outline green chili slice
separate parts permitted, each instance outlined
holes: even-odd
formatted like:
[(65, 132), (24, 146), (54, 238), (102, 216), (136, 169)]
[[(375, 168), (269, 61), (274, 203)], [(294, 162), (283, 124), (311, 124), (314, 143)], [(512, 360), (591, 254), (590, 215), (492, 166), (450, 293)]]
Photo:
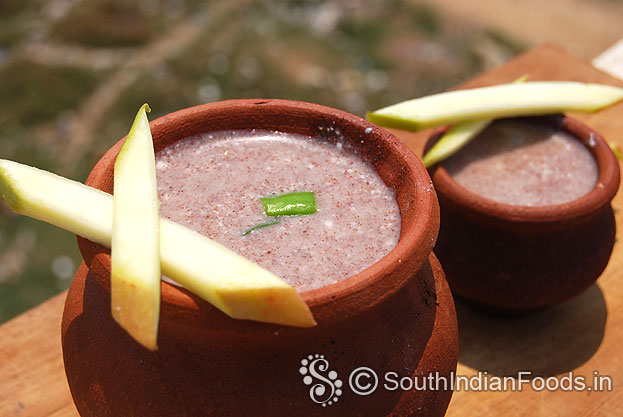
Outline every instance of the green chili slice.
[(248, 229), (242, 233), (242, 236), (245, 236), (254, 231), (258, 229), (266, 227), (272, 225), (278, 224), (280, 222), (277, 220), (273, 221), (271, 221), (259, 224), (252, 227)]
[(270, 217), (288, 215), (286, 216), (312, 214), (316, 212), (315, 193), (313, 192), (296, 192), (278, 196), (261, 198), (266, 214)]

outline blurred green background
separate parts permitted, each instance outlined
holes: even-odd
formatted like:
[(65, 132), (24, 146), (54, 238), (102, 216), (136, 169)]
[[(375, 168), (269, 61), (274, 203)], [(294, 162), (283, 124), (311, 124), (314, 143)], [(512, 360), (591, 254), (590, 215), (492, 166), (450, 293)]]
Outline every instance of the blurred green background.
[[(145, 0), (137, 3), (120, 0), (0, 0), (0, 156), (52, 171), (82, 181), (105, 150), (127, 133), (138, 106), (147, 101), (153, 110), (149, 119), (189, 106), (231, 98), (283, 98), (315, 102), (358, 114), (403, 100), (445, 90), (507, 60), (524, 49), (528, 44), (486, 24), (472, 24), (444, 17), (428, 2), (402, 0), (384, 1), (249, 1)], [(0, 207), (0, 323), (41, 302), (68, 287), (80, 261), (75, 236), (51, 226), (13, 214), (4, 206)]]

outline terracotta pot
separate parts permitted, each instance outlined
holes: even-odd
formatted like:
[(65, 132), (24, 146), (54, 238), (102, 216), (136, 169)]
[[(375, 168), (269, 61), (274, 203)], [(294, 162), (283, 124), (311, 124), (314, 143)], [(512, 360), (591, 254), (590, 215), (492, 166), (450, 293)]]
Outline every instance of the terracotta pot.
[[(457, 183), (443, 166), (443, 161), (429, 170), (438, 195), (441, 209), (441, 223), (439, 236), (435, 252), (443, 265), (453, 294), (490, 309), (508, 311), (534, 310), (561, 302), (580, 294), (594, 283), (608, 263), (615, 239), (615, 220), (610, 202), (616, 193), (619, 183), (619, 171), (618, 162), (601, 136), (576, 120), (561, 116), (525, 118), (528, 122), (552, 126), (567, 132), (586, 145), (597, 161), (599, 171), (597, 184), (588, 194), (568, 203), (536, 207), (510, 205), (487, 199), (469, 191)], [(433, 133), (426, 146), (427, 150), (440, 138), (445, 129), (439, 129)]]
[[(63, 351), (68, 382), (78, 411), (84, 416), (260, 416), (386, 416), (443, 416), (453, 391), (399, 391), (383, 390), (382, 374), (392, 370), (403, 376), (435, 373), (448, 377), (456, 369), (458, 336), (454, 305), (440, 266), (431, 251), (438, 231), (438, 205), (428, 174), (416, 158), (397, 138), (360, 118), (346, 113), (312, 104), (278, 100), (235, 100), (189, 108), (152, 121), (151, 126), (156, 150), (189, 136), (212, 130), (255, 128), (300, 133), (334, 141), (332, 129), (339, 129), (395, 191), (403, 222), (399, 244), (387, 256), (355, 276), (322, 288), (302, 293), (319, 325), (305, 329), (231, 319), (209, 304), (183, 289), (163, 282), (158, 351), (151, 353), (137, 344), (111, 319), (109, 291), (110, 259), (109, 250), (81, 238), (77, 239), (86, 264), (77, 274), (68, 294), (62, 325)], [(310, 386), (303, 384), (302, 360), (313, 354), (323, 355), (330, 365), (323, 374), (326, 380), (317, 379), (313, 382), (342, 391), (337, 400), (324, 401), (324, 406), (311, 400)], [(113, 165), (122, 142), (110, 149), (91, 172), (87, 184), (111, 193), (113, 186)], [(349, 373), (362, 365), (379, 373), (379, 389), (369, 396), (357, 396), (348, 386)], [(336, 371), (342, 387), (326, 382), (330, 370)]]

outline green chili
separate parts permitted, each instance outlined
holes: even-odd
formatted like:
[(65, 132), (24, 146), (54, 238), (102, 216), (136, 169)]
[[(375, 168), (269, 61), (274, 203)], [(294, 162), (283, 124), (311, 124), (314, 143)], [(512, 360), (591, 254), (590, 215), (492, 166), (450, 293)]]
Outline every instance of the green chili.
[(315, 196), (314, 192), (296, 192), (278, 196), (261, 198), (266, 214), (272, 217), (286, 215), (301, 215), (312, 214), (316, 212)]
[(248, 229), (244, 232), (243, 231), (242, 236), (245, 236), (254, 231), (258, 229), (266, 227), (272, 225), (278, 224), (280, 222), (276, 220), (274, 221), (272, 221), (259, 224), (252, 227)]

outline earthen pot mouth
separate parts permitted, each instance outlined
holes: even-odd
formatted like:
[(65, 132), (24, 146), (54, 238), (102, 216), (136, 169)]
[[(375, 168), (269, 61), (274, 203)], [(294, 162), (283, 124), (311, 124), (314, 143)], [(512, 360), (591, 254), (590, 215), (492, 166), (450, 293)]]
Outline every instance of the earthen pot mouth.
[[(373, 165), (385, 183), (395, 190), (401, 216), (401, 234), (397, 246), (379, 261), (357, 274), (336, 283), (300, 293), (309, 306), (319, 324), (339, 318), (347, 319), (383, 301), (404, 286), (426, 261), (434, 246), (439, 226), (439, 208), (430, 177), (419, 160), (404, 143), (388, 132), (361, 118), (342, 111), (314, 104), (285, 100), (244, 99), (219, 102), (190, 107), (158, 118), (150, 123), (156, 151), (187, 137), (212, 131), (240, 129), (260, 129), (302, 134), (332, 140), (337, 130), (354, 147), (362, 158)], [(124, 138), (106, 152), (88, 177), (86, 184), (112, 194), (114, 163)], [(96, 263), (108, 273), (94, 274), (104, 288), (110, 288), (110, 250), (78, 236), (80, 250), (88, 265)], [(162, 282), (162, 305), (172, 305), (183, 310), (196, 310), (201, 303), (207, 303), (177, 286)], [(241, 320), (230, 320), (231, 330), (243, 328), (257, 331), (259, 326), (273, 326)]]
[[(536, 206), (513, 205), (492, 200), (470, 191), (455, 181), (444, 167), (442, 162), (435, 165), (429, 169), (438, 194), (446, 198), (454, 204), (470, 212), (477, 213), (497, 220), (524, 223), (543, 223), (574, 220), (592, 214), (611, 202), (618, 189), (620, 178), (619, 165), (617, 160), (606, 141), (596, 132), (577, 120), (561, 115), (516, 118), (531, 123), (541, 124), (552, 127), (568, 133), (574, 138), (580, 141), (591, 153), (596, 161), (598, 169), (598, 177), (597, 182), (593, 189), (583, 196), (565, 203), (552, 205)], [(433, 131), (425, 146), (425, 151), (433, 146), (450, 127), (442, 127)]]

